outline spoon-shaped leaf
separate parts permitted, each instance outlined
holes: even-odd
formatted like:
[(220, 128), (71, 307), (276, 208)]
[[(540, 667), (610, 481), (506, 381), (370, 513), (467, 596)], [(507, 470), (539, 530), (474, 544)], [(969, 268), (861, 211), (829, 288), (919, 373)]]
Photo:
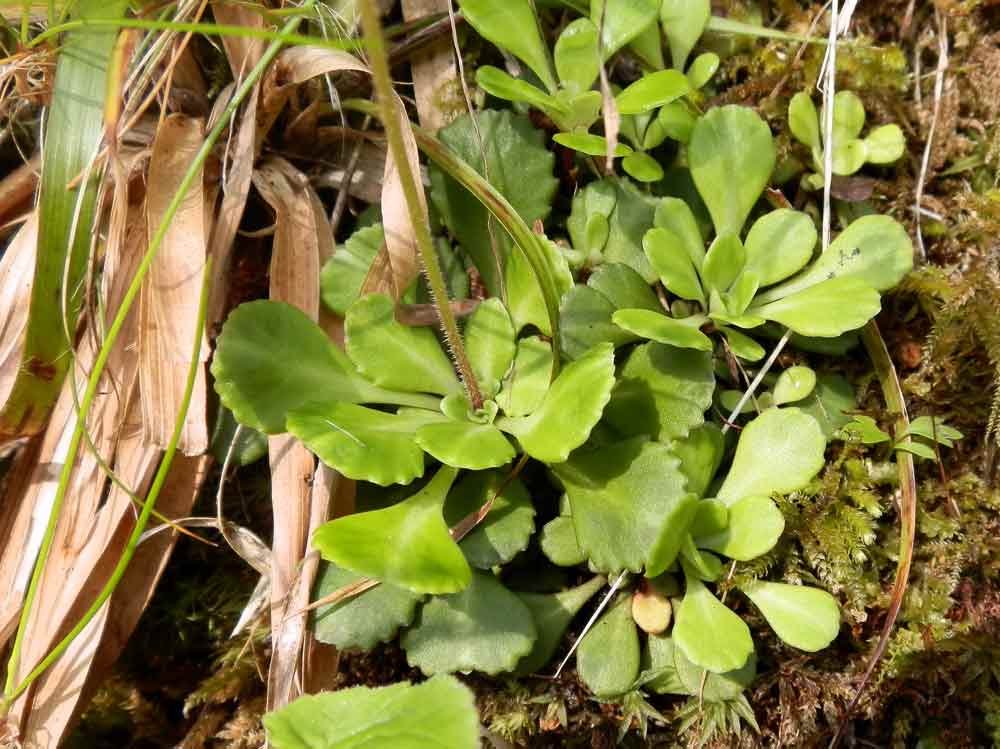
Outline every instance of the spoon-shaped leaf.
[(530, 609), (490, 572), (475, 571), (469, 585), (462, 592), (432, 598), (421, 610), (413, 626), (403, 635), (401, 644), (407, 655), (407, 661), (427, 674), (478, 671), (491, 674), (514, 670), (520, 659), (531, 651), (537, 636)]
[(817, 380), (815, 371), (808, 367), (802, 366), (794, 366), (785, 370), (780, 374), (773, 390), (773, 401), (775, 405), (781, 405), (802, 400), (812, 393), (816, 385)]
[(638, 675), (641, 660), (638, 630), (631, 616), (629, 594), (621, 594), (614, 603), (599, 619), (582, 640), (577, 651), (577, 671), (583, 681), (597, 697), (609, 697), (622, 694), (630, 690)]
[(322, 298), (327, 307), (339, 315), (344, 316), (350, 307), (359, 296), (372, 264), (377, 256), (384, 241), (384, 230), (382, 224), (378, 223), (360, 229), (353, 233), (324, 265), (320, 277)]
[(847, 332), (861, 328), (881, 310), (880, 294), (865, 281), (854, 277), (834, 277), (766, 304), (751, 307), (748, 311), (751, 315), (778, 322), (801, 335), (819, 337), (835, 337)]
[(783, 515), (770, 497), (752, 496), (740, 500), (729, 507), (727, 525), (723, 530), (695, 538), (697, 546), (703, 549), (710, 549), (730, 558), (740, 561), (748, 561), (766, 553), (774, 547), (783, 532), (785, 523)]
[(476, 82), (485, 91), (493, 96), (507, 101), (527, 103), (543, 111), (558, 110), (559, 106), (555, 99), (551, 96), (527, 81), (512, 76), (505, 71), (493, 66), (483, 65), (476, 70)]
[[(382, 583), (369, 590), (342, 601), (320, 607), (315, 611), (313, 629), (318, 640), (335, 646), (341, 650), (370, 650), (378, 644), (392, 640), (400, 628), (410, 625), (422, 595), (388, 583)], [(317, 578), (314, 598), (320, 599), (362, 579), (364, 575), (349, 571), (324, 561)]]
[(673, 66), (678, 70), (684, 70), (688, 56), (700, 37), (711, 15), (711, 0), (663, 0), (660, 9), (660, 19), (670, 47)]
[(383, 294), (373, 294), (360, 299), (351, 306), (345, 319), (345, 336), (347, 353), (360, 371), (375, 384), (411, 392), (425, 392), (446, 395), (460, 391), (461, 387), (452, 365), (430, 328), (404, 326), (395, 319), (393, 301)]
[(644, 569), (648, 577), (660, 574), (674, 561), (696, 510), (697, 500), (685, 488), (686, 481), (679, 467), (679, 462), (665, 445), (634, 438), (597, 448), (578, 450), (564, 463), (552, 467), (568, 495), (579, 545), (597, 569), (610, 573), (627, 569), (636, 573)]
[[(560, 145), (591, 156), (605, 156), (607, 152), (608, 140), (602, 136), (589, 133), (571, 132), (564, 132), (553, 135), (553, 140)], [(623, 157), (633, 153), (632, 149), (624, 143), (618, 143), (615, 148), (614, 157)]]
[(552, 594), (519, 593), (518, 596), (531, 612), (537, 633), (537, 638), (530, 653), (522, 658), (517, 667), (517, 674), (530, 674), (540, 672), (553, 656), (573, 618), (579, 611), (606, 583), (605, 577), (597, 576), (577, 587)]
[(705, 254), (704, 242), (695, 217), (687, 203), (679, 198), (671, 197), (664, 197), (658, 203), (655, 211), (654, 220), (655, 226), (670, 231), (680, 240), (684, 249), (697, 269), (701, 270)]
[(465, 346), (471, 366), (486, 397), (492, 397), (499, 387), (499, 382), (507, 373), (515, 354), (515, 331), (509, 315), (499, 299), (493, 298), (482, 301), (469, 318), (465, 328)]
[[(508, 311), (515, 328), (519, 331), (528, 325), (533, 325), (545, 335), (551, 335), (551, 324), (538, 278), (532, 265), (519, 247), (513, 246), (510, 252), (505, 271)], [(561, 296), (574, 286), (574, 280), (566, 259), (559, 251), (555, 244), (543, 236), (539, 236), (539, 244), (542, 249), (542, 260), (546, 264), (557, 293)]]
[(798, 92), (792, 98), (789, 104), (788, 115), (789, 127), (795, 138), (812, 149), (819, 150), (822, 146), (819, 125), (819, 117), (813, 101), (807, 92)]
[(589, 18), (578, 18), (566, 26), (555, 43), (553, 52), (556, 71), (563, 87), (578, 92), (589, 90), (598, 76), (600, 63), (598, 56), (598, 28)]
[(561, 515), (546, 523), (542, 530), (540, 541), (540, 545), (543, 552), (550, 561), (559, 566), (572, 567), (587, 561), (587, 553), (581, 549), (577, 540), (575, 525), (570, 515)]
[(458, 543), (471, 565), (481, 569), (488, 569), (508, 562), (518, 553), (526, 548), (535, 528), (534, 522), (535, 510), (528, 492), (520, 480), (514, 479), (508, 483), (506, 474), (496, 471), (480, 471), (467, 475), (450, 493), (444, 506), (444, 517), (447, 524), (453, 527), (470, 514), (477, 511), (503, 487), (502, 493), (494, 499), (491, 509), (484, 519)]
[(449, 421), (426, 424), (417, 430), (414, 437), (415, 443), (438, 461), (453, 467), (474, 470), (499, 467), (509, 463), (516, 455), (516, 451), (509, 441), (497, 427), (491, 424), (478, 424), (468, 421)]
[(622, 168), (626, 173), (638, 182), (646, 183), (660, 181), (664, 176), (664, 170), (658, 161), (647, 153), (643, 152), (634, 152), (625, 157), (622, 162)]
[(683, 692), (691, 695), (698, 696), (706, 702), (723, 702), (736, 699), (743, 690), (751, 684), (756, 675), (756, 654), (752, 653), (743, 666), (736, 670), (724, 673), (707, 672), (689, 660), (681, 648), (673, 647), (672, 651), (677, 678), (683, 686)]
[(761, 287), (765, 287), (783, 280), (801, 269), (811, 258), (818, 236), (813, 220), (806, 213), (782, 208), (770, 212), (755, 221), (748, 233), (745, 241), (746, 259), (745, 272), (752, 273), (758, 278)]
[(701, 274), (707, 289), (714, 289), (721, 293), (727, 291), (738, 276), (743, 270), (746, 258), (745, 248), (737, 235), (725, 233), (717, 236), (710, 246), (703, 263)]
[(815, 652), (828, 646), (838, 635), (840, 623), (840, 611), (836, 599), (826, 591), (811, 587), (758, 581), (741, 589), (758, 608), (780, 639), (792, 646), (808, 652)]
[(480, 35), (520, 59), (533, 71), (552, 93), (557, 87), (549, 57), (548, 48), (541, 35), (532, 3), (528, 0), (458, 0), (465, 18)]
[(599, 421), (614, 384), (614, 360), (613, 345), (602, 342), (565, 367), (551, 385), (540, 407), (529, 416), (515, 418), (505, 417), (497, 421), (497, 426), (516, 436), (526, 453), (537, 460), (550, 463), (564, 462), (570, 453), (585, 442), (595, 424)]
[(689, 348), (701, 351), (711, 351), (713, 347), (712, 340), (698, 329), (706, 321), (702, 315), (678, 319), (669, 317), (661, 312), (639, 309), (620, 309), (611, 316), (614, 324), (639, 337), (681, 348)]
[(676, 646), (682, 650), (686, 658), (699, 667), (715, 673), (726, 673), (743, 667), (755, 650), (748, 626), (741, 618), (718, 600), (693, 573), (685, 567), (686, 590), (685, 595), (676, 613), (676, 622), (673, 629), (673, 639)]
[(692, 133), (688, 157), (692, 176), (699, 193), (707, 206), (718, 235), (739, 234), (750, 211), (760, 196), (770, 177), (775, 161), (775, 149), (770, 131), (766, 123), (750, 108), (728, 105), (712, 109), (698, 120)]
[(230, 314), (219, 337), (211, 368), (217, 393), (241, 424), (272, 434), (286, 431), (286, 413), (308, 401), (333, 399), (350, 403), (373, 402), (419, 405), (434, 408), (436, 399), (427, 396), (393, 392), (376, 387), (358, 374), (350, 360), (338, 349), (321, 328), (300, 310), (288, 304), (272, 301), (256, 301), (241, 305)]
[(607, 61), (613, 54), (637, 37), (656, 21), (659, 5), (656, 0), (590, 0), (590, 18), (601, 31), (601, 48), (603, 61)]
[(647, 257), (665, 287), (680, 298), (704, 303), (705, 298), (697, 271), (680, 238), (670, 230), (658, 227), (654, 227), (645, 234), (643, 241), (643, 248)]
[(722, 327), (721, 330), (725, 337), (730, 349), (734, 355), (747, 361), (754, 362), (758, 361), (764, 358), (766, 352), (762, 346), (753, 339), (746, 335), (731, 328), (726, 327)]
[(866, 151), (867, 161), (874, 164), (890, 164), (900, 159), (905, 150), (905, 139), (899, 126), (895, 124), (888, 124), (872, 130), (864, 140)]
[(693, 60), (686, 74), (692, 88), (696, 90), (701, 88), (707, 84), (718, 70), (720, 63), (720, 59), (718, 55), (712, 52), (707, 52), (699, 55)]
[(644, 76), (624, 89), (614, 100), (621, 115), (633, 115), (649, 111), (682, 97), (691, 90), (690, 83), (684, 74), (676, 70), (661, 70)]
[(787, 493), (803, 488), (823, 466), (826, 441), (815, 419), (794, 407), (768, 410), (747, 424), (741, 433), (730, 470), (716, 497), (732, 507), (740, 499), (751, 496), (768, 496), (774, 493)]
[(827, 374), (819, 376), (815, 392), (797, 406), (802, 410), (816, 419), (828, 440), (836, 430), (842, 428), (853, 419), (846, 413), (855, 409), (857, 404), (854, 390), (849, 381), (841, 375), (832, 375)]
[[(394, 749), (474, 749), (479, 746), (479, 720), (473, 693), (453, 677), (440, 676), (416, 686), (403, 682), (380, 688), (357, 687), (301, 697), (280, 710), (265, 715), (263, 719), (271, 745), (278, 749), (378, 749), (385, 746)], [(428, 733), (428, 726), (433, 726), (433, 734)]]
[(404, 501), (386, 508), (341, 517), (322, 525), (313, 535), (313, 544), (325, 558), (346, 569), (420, 593), (450, 593), (461, 590), (469, 584), (471, 572), (463, 554), (452, 538), (442, 515), (446, 495), (457, 473), (456, 469), (444, 466), (423, 489)]
[(539, 407), (549, 387), (554, 357), (549, 343), (536, 336), (531, 336), (518, 341), (512, 368), (504, 380), (496, 401), (501, 410), (508, 416), (516, 417), (528, 415)]

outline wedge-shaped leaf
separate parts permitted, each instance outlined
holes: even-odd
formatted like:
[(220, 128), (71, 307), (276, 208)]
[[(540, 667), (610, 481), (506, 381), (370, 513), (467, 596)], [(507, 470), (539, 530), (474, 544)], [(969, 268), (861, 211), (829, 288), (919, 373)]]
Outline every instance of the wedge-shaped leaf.
[(684, 96), (691, 90), (690, 84), (684, 74), (676, 70), (663, 70), (645, 75), (619, 93), (615, 100), (619, 113), (623, 115), (632, 115), (647, 112)]
[(656, 20), (659, 3), (655, 0), (590, 0), (590, 18), (601, 31), (601, 50), (604, 62), (616, 52), (642, 33)]
[(815, 419), (794, 407), (768, 410), (747, 424), (741, 433), (731, 467), (716, 497), (731, 507), (739, 500), (752, 496), (769, 496), (773, 493), (787, 493), (803, 488), (823, 466), (826, 441)]
[(769, 212), (754, 222), (745, 240), (746, 260), (745, 272), (754, 274), (763, 288), (781, 281), (803, 268), (810, 259), (818, 237), (814, 222), (806, 213), (783, 208)]
[(404, 682), (380, 688), (357, 687), (301, 697), (280, 710), (265, 715), (263, 720), (271, 745), (278, 749), (458, 749), (477, 749), (479, 745), (479, 719), (473, 693), (453, 677), (439, 676), (417, 686)]
[[(608, 140), (602, 136), (589, 133), (572, 132), (568, 133), (558, 133), (552, 137), (555, 142), (565, 147), (588, 155), (602, 157), (606, 155), (608, 146)], [(617, 143), (614, 152), (614, 156), (619, 157), (627, 156), (633, 152), (631, 148), (622, 143)]]
[(530, 674), (540, 672), (553, 656), (573, 618), (586, 603), (605, 585), (606, 581), (603, 577), (597, 576), (575, 588), (552, 594), (519, 593), (518, 596), (531, 612), (537, 633), (537, 638), (530, 653), (521, 659), (517, 666), (517, 674)]
[(547, 46), (541, 35), (532, 3), (528, 0), (458, 0), (465, 18), (479, 34), (499, 47), (509, 52), (526, 64), (546, 86), (550, 92), (554, 92), (556, 88)]
[(817, 337), (836, 337), (844, 333), (861, 328), (881, 310), (880, 294), (863, 280), (853, 277), (834, 277), (766, 304), (753, 306), (748, 310), (749, 314), (780, 323), (801, 335)]
[(349, 515), (330, 521), (316, 530), (312, 542), (324, 558), (345, 569), (419, 593), (443, 594), (461, 590), (469, 584), (471, 571), (459, 547), (452, 539), (442, 514), (445, 498), (457, 473), (456, 469), (444, 466), (423, 489), (404, 501), (383, 509)]
[[(459, 157), (491, 183), (509, 202), (529, 227), (548, 216), (557, 185), (553, 172), (554, 156), (544, 145), (542, 133), (533, 126), (528, 118), (508, 111), (484, 110), (477, 114), (478, 131), (469, 115), (463, 115), (439, 132), (438, 138)], [(501, 297), (503, 275), (512, 245), (510, 238), (495, 220), (489, 218), (487, 210), (477, 198), (457, 182), (432, 165), (430, 169), (431, 200), (451, 233), (476, 265), (491, 295)], [(503, 23), (513, 29), (506, 4), (484, 0), (502, 9)], [(477, 80), (483, 77), (485, 66), (477, 71)], [(518, 7), (528, 0), (517, 0)], [(510, 310), (516, 323), (518, 317)]]
[(727, 293), (723, 295), (724, 305), (731, 317), (742, 317), (760, 287), (759, 280), (754, 273), (742, 272), (735, 280)]
[(754, 651), (754, 645), (748, 628), (744, 621), (715, 597), (692, 571), (685, 566), (686, 593), (676, 613), (676, 622), (673, 629), (674, 644), (683, 652), (686, 658), (699, 667), (718, 674), (730, 672), (744, 667)]
[(514, 417), (525, 416), (536, 410), (544, 399), (550, 383), (554, 357), (549, 343), (535, 335), (518, 340), (513, 365), (503, 382), (501, 389), (496, 398), (497, 404), (506, 415)]
[(789, 103), (788, 118), (790, 130), (797, 140), (813, 149), (819, 150), (822, 145), (820, 133), (818, 113), (812, 100), (807, 92), (799, 92), (794, 95)]
[(654, 217), (655, 226), (665, 229), (675, 235), (697, 270), (701, 270), (705, 254), (704, 242), (695, 217), (687, 203), (679, 198), (673, 197), (664, 197), (657, 204)]
[(614, 382), (614, 352), (611, 344), (602, 342), (564, 368), (552, 383), (539, 408), (529, 416), (513, 418), (505, 417), (497, 421), (497, 426), (516, 436), (525, 452), (532, 457), (543, 462), (558, 463), (565, 461), (570, 453), (585, 442), (595, 424), (600, 420), (603, 410), (609, 399)]
[(664, 170), (657, 160), (645, 152), (635, 152), (626, 156), (622, 162), (622, 168), (626, 173), (638, 182), (646, 183), (660, 181), (664, 176)]
[[(335, 646), (341, 650), (370, 650), (380, 643), (392, 640), (400, 628), (410, 625), (422, 595), (388, 583), (382, 583), (367, 591), (339, 602), (319, 607), (315, 612), (313, 630), (318, 640)], [(318, 573), (314, 598), (319, 600), (363, 579), (364, 575), (349, 571), (324, 561)]]
[(864, 140), (866, 151), (867, 161), (876, 164), (890, 164), (900, 159), (905, 150), (905, 139), (899, 125), (890, 124), (873, 129)]
[(577, 670), (581, 679), (597, 697), (610, 697), (620, 695), (630, 690), (639, 673), (641, 655), (638, 632), (630, 611), (630, 595), (621, 593), (617, 599), (583, 638), (577, 651)]
[(863, 104), (859, 96), (852, 91), (837, 91), (834, 97), (833, 135), (835, 145), (857, 138), (864, 127), (866, 115)]
[(350, 360), (341, 352), (320, 327), (299, 309), (281, 302), (257, 301), (241, 305), (230, 314), (219, 337), (211, 368), (217, 393), (239, 423), (270, 434), (285, 432), (287, 412), (308, 401), (333, 399), (350, 403), (373, 402), (434, 406), (434, 400), (424, 396), (393, 392), (376, 387), (358, 374)]
[(416, 444), (437, 460), (452, 467), (473, 470), (499, 467), (509, 463), (516, 455), (516, 451), (509, 441), (497, 427), (490, 424), (478, 424), (465, 420), (461, 421), (450, 420), (441, 422), (429, 423), (417, 429), (414, 438)]
[(679, 462), (665, 445), (646, 441), (640, 437), (593, 449), (582, 449), (575, 452), (567, 462), (552, 467), (568, 495), (579, 545), (596, 568), (609, 573), (627, 569), (637, 573), (645, 568), (647, 576), (655, 576), (663, 572), (675, 559), (696, 509), (696, 498), (685, 489), (686, 480), (680, 470)]
[(711, 404), (715, 385), (711, 353), (672, 347), (653, 342), (636, 347), (622, 368), (610, 402), (605, 410), (605, 420), (624, 436), (644, 434), (662, 441), (687, 435), (689, 430), (704, 422), (704, 414)]
[(662, 308), (655, 294), (639, 274), (627, 265), (619, 263), (606, 263), (599, 268), (588, 278), (588, 285), (602, 294), (617, 308), (638, 308), (650, 310), (658, 310)]
[(571, 516), (565, 515), (554, 518), (543, 527), (540, 539), (540, 545), (543, 552), (548, 559), (558, 566), (571, 567), (582, 563), (587, 560), (587, 553), (580, 548), (576, 535), (576, 529)]
[(742, 359), (752, 362), (759, 361), (765, 356), (766, 352), (762, 346), (753, 339), (746, 335), (728, 327), (723, 327), (722, 331), (733, 354)]
[(384, 231), (381, 223), (359, 229), (347, 241), (341, 245), (323, 267), (320, 278), (322, 299), (328, 308), (342, 317), (358, 297), (371, 267), (384, 241)]
[(680, 298), (704, 303), (705, 298), (696, 268), (691, 258), (684, 248), (683, 241), (672, 230), (655, 227), (647, 232), (643, 240), (643, 247), (646, 255), (664, 286), (671, 292)]
[(894, 287), (912, 267), (912, 244), (904, 228), (893, 218), (881, 215), (868, 215), (855, 221), (833, 241), (828, 249), (801, 274), (758, 295), (755, 305), (774, 301), (832, 278), (853, 278), (881, 292)]
[(718, 55), (712, 52), (706, 52), (696, 57), (692, 62), (686, 74), (692, 88), (696, 90), (700, 89), (708, 83), (717, 71), (720, 64), (720, 59)]
[(425, 392), (446, 395), (461, 391), (461, 386), (450, 361), (430, 328), (404, 326), (395, 319), (393, 301), (383, 294), (372, 294), (356, 301), (348, 311), (345, 321), (345, 336), (347, 353), (360, 371), (370, 380), (378, 385), (411, 392)]
[(599, 74), (598, 28), (589, 18), (579, 18), (566, 25), (556, 42), (553, 50), (556, 71), (563, 87), (578, 92), (590, 89)]
[(784, 529), (784, 517), (773, 501), (769, 497), (759, 496), (751, 496), (738, 501), (729, 508), (727, 525), (724, 530), (694, 539), (699, 548), (712, 550), (730, 558), (740, 561), (748, 561), (769, 552), (778, 541)]
[(298, 438), (326, 464), (349, 478), (368, 481), (384, 486), (410, 483), (413, 479), (423, 475), (424, 467), (423, 451), (414, 440), (415, 430), (427, 423), (444, 419), (440, 414), (431, 411), (415, 410), (402, 414), (393, 414), (343, 402), (322, 403), (310, 402), (290, 412), (287, 419), (288, 431)]
[(773, 390), (773, 401), (776, 406), (803, 400), (811, 394), (816, 386), (817, 378), (814, 370), (804, 366), (794, 366), (785, 370), (780, 374)]
[(663, 0), (660, 9), (660, 19), (670, 47), (673, 66), (678, 70), (684, 70), (688, 57), (701, 35), (711, 15), (711, 0)]
[(669, 317), (664, 313), (641, 309), (623, 309), (615, 312), (612, 316), (612, 320), (615, 324), (639, 337), (681, 348), (688, 348), (707, 352), (713, 350), (712, 340), (699, 330), (700, 325), (704, 323), (705, 318), (698, 316), (678, 319)]
[[(540, 286), (533, 267), (519, 247), (513, 246), (508, 257), (505, 272), (508, 309), (516, 330), (520, 330), (529, 325), (533, 325), (546, 335), (551, 335), (551, 325)], [(543, 259), (555, 284), (556, 292), (561, 296), (573, 287), (574, 280), (566, 260), (554, 243), (541, 236), (541, 244), (544, 249)]]
[(698, 120), (692, 133), (688, 157), (692, 176), (696, 186), (710, 213), (717, 235), (739, 234), (750, 211), (760, 196), (769, 179), (775, 163), (775, 149), (770, 131), (766, 123), (750, 108), (732, 105), (712, 109)]
[(701, 275), (707, 288), (717, 290), (720, 294), (727, 291), (743, 270), (746, 258), (745, 248), (737, 235), (728, 233), (718, 235), (711, 244), (706, 255), (702, 266)]
[(534, 85), (522, 79), (515, 78), (506, 72), (493, 66), (483, 65), (476, 70), (476, 83), (485, 91), (493, 96), (507, 101), (527, 103), (543, 111), (558, 110), (558, 104), (555, 99)]
[(470, 363), (478, 381), (488, 398), (495, 395), (514, 358), (516, 348), (514, 327), (509, 315), (500, 300), (495, 298), (482, 301), (469, 318), (465, 328), (465, 346)]
[(724, 451), (724, 437), (720, 429), (715, 424), (707, 423), (691, 430), (684, 438), (672, 440), (669, 445), (672, 453), (680, 460), (680, 468), (687, 481), (686, 489), (699, 497), (703, 497), (721, 462)]
[(514, 670), (520, 659), (531, 651), (537, 636), (531, 612), (525, 604), (490, 572), (474, 571), (470, 585), (460, 592), (432, 598), (420, 611), (415, 623), (402, 637), (402, 646), (411, 665), (419, 668), (426, 674), (479, 671), (490, 674)]
[(496, 471), (480, 471), (468, 475), (451, 491), (445, 504), (444, 517), (449, 526), (454, 527), (467, 516), (480, 510), (491, 498), (496, 497), (488, 514), (459, 544), (469, 563), (477, 568), (486, 569), (509, 562), (515, 555), (526, 548), (534, 529), (535, 510), (530, 497), (522, 483), (516, 478), (508, 483), (506, 474)]
[(756, 653), (751, 653), (745, 665), (738, 669), (724, 673), (707, 672), (689, 660), (681, 648), (672, 648), (676, 675), (684, 689), (684, 693), (699, 697), (707, 702), (724, 702), (736, 699), (745, 688), (751, 684), (756, 675)]
[(780, 639), (789, 645), (808, 652), (815, 652), (828, 646), (838, 635), (840, 623), (840, 611), (836, 599), (825, 591), (812, 587), (758, 581), (741, 589), (758, 608)]

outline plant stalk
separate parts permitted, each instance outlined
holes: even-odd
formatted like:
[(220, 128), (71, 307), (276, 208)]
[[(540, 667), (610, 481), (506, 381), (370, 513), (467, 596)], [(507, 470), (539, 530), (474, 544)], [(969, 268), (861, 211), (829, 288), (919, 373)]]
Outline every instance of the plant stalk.
[(399, 173), (401, 184), (416, 242), (430, 290), (447, 343), (474, 410), (482, 408), (483, 398), (463, 344), (455, 317), (450, 308), (446, 287), (427, 224), (423, 217), (415, 178), (406, 153), (401, 126), (395, 112), (396, 107), (381, 25), (375, 3), (363, 0), (359, 4), (361, 23), (366, 44), (374, 86), (389, 149)]

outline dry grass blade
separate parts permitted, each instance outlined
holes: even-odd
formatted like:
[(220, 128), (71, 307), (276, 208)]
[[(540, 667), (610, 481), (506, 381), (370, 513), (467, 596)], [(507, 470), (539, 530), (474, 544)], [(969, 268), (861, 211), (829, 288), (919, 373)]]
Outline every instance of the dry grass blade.
[(4, 305), (0, 312), (0, 401), (6, 400), (20, 367), (24, 332), (28, 317), (28, 303), (34, 272), (38, 227), (37, 214), (33, 212), (11, 241), (0, 261), (0, 299)]
[[(169, 443), (186, 384), (185, 365), (198, 321), (198, 304), (203, 270), (206, 260), (206, 218), (204, 190), (196, 188), (188, 192), (170, 227), (142, 288), (140, 300), (139, 371), (143, 426), (148, 442), (162, 448)], [(167, 117), (158, 129), (150, 161), (146, 203), (150, 233), (160, 224), (171, 199), (203, 140), (203, 124), (200, 120), (177, 114)], [(206, 372), (201, 367), (179, 447), (187, 455), (202, 454), (208, 447)], [(202, 346), (201, 360), (206, 363), (209, 352), (207, 343)]]
[[(457, 86), (457, 73), (449, 39), (443, 38), (432, 42), (422, 49), (418, 58), (414, 59), (411, 65), (416, 106), (419, 120), (423, 127), (433, 133), (449, 123), (462, 104), (462, 95)], [(406, 21), (413, 21), (424, 17), (449, 11), (449, 0), (401, 0), (403, 16)]]

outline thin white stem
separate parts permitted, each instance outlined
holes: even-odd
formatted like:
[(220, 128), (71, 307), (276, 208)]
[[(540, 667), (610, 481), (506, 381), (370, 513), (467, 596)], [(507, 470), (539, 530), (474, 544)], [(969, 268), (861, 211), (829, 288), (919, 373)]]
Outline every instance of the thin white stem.
[[(935, 74), (933, 108), (919, 174), (917, 179), (913, 209), (916, 227), (918, 261), (922, 262), (926, 261), (926, 250), (922, 233), (922, 223), (921, 218), (923, 194), (929, 168), (937, 124), (940, 114), (945, 74), (948, 64), (949, 52), (946, 17), (938, 11), (935, 12), (938, 25), (938, 58)], [(920, 84), (918, 79), (917, 89), (919, 92)]]
[(608, 592), (592, 615), (588, 620), (579, 636), (575, 641), (554, 674), (553, 678), (558, 678), (566, 664), (573, 655), (583, 639), (593, 626), (600, 615), (606, 607), (624, 580), (628, 571), (622, 571), (618, 577), (612, 584)]
[(735, 422), (746, 403), (754, 394), (766, 375), (773, 366), (775, 362), (789, 340), (792, 333), (792, 330), (787, 330), (775, 347), (733, 410), (726, 422), (722, 428), (722, 432), (726, 433)]

